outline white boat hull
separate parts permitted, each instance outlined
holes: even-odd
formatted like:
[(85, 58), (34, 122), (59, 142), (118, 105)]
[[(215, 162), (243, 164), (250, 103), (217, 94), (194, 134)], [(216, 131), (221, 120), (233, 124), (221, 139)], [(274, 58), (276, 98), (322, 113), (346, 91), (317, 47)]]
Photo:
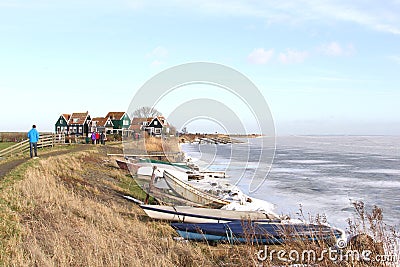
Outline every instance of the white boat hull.
[(279, 218), (269, 216), (269, 215), (261, 212), (253, 211), (236, 211), (216, 209), (201, 208), (186, 206), (173, 206), (151, 205), (140, 205), (140, 206), (150, 218), (161, 220), (171, 221), (175, 222), (198, 223), (221, 223), (240, 220), (263, 221), (279, 221)]

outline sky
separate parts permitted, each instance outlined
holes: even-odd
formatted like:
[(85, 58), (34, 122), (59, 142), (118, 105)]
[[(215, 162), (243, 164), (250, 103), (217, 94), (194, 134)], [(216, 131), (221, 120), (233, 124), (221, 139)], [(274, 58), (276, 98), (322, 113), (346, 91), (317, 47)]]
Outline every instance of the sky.
[[(278, 135), (323, 134), (367, 135), (400, 135), (400, 0), (373, 1), (311, 0), (287, 1), (233, 1), (173, 1), (137, 1), (133, 0), (97, 1), (48, 1), (0, 0), (0, 131), (28, 131), (32, 124), (37, 124), (39, 131), (54, 131), (54, 125), (60, 114), (89, 111), (92, 117), (104, 116), (110, 111), (126, 111), (136, 91), (148, 80), (165, 69), (189, 62), (212, 62), (228, 66), (247, 76), (259, 89), (269, 105)], [(167, 105), (173, 106), (180, 105), (172, 98)]]

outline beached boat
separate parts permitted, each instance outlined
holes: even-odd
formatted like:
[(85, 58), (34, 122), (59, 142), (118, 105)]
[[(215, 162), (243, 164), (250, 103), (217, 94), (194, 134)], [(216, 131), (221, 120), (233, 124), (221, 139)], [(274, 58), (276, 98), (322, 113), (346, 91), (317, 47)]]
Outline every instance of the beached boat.
[(171, 166), (186, 172), (188, 175), (189, 179), (201, 179), (205, 177), (222, 178), (226, 178), (226, 173), (223, 171), (200, 171), (198, 166), (190, 162), (171, 162), (167, 161), (159, 160), (144, 158), (140, 158), (139, 157), (138, 162), (143, 164), (144, 165), (148, 164), (149, 163), (153, 166), (157, 166), (161, 168), (167, 169), (171, 169), (172, 168), (167, 168), (166, 165)]
[(139, 205), (146, 213), (150, 217), (154, 219), (190, 223), (203, 223), (210, 222), (221, 223), (233, 221), (249, 220), (254, 221), (259, 221), (280, 222), (280, 219), (273, 214), (269, 214), (265, 212), (255, 211), (241, 211), (227, 210), (204, 208), (199, 207), (181, 206), (148, 205)]
[(222, 199), (217, 196), (212, 195), (202, 191), (188, 184), (176, 177), (166, 170), (164, 170), (164, 178), (166, 182), (171, 189), (173, 191), (177, 194), (183, 197), (183, 198), (202, 205), (216, 208), (220, 208), (225, 205), (229, 204), (230, 202)]
[(333, 241), (338, 238), (341, 238), (344, 234), (341, 230), (325, 225), (310, 224), (304, 223), (290, 223), (290, 220), (285, 222), (256, 222), (236, 221), (225, 223), (198, 223), (194, 224), (186, 223), (172, 223), (171, 226), (177, 231), (179, 235), (188, 240), (218, 242), (262, 244), (281, 244), (290, 241), (311, 240), (318, 241)]
[(155, 165), (159, 170), (165, 170), (179, 171), (186, 174), (185, 180), (200, 180), (206, 178), (227, 178), (226, 173), (222, 171), (200, 171), (192, 169), (187, 169), (186, 165), (175, 163), (171, 163), (158, 160), (147, 161), (143, 160), (139, 160), (137, 164), (144, 168), (139, 174), (144, 175), (151, 176), (153, 171), (152, 170)]
[(136, 174), (138, 170), (140, 167), (140, 165), (129, 161), (130, 160), (124, 160), (116, 159), (116, 162), (120, 169), (127, 170), (134, 174)]

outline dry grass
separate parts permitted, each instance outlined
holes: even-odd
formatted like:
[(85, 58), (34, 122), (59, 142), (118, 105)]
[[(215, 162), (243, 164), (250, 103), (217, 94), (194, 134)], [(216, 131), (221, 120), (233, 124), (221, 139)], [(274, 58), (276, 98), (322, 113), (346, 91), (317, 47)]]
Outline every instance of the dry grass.
[(124, 154), (129, 155), (148, 155), (152, 153), (156, 153), (158, 154), (162, 153), (166, 153), (164, 157), (155, 157), (157, 159), (174, 162), (178, 160), (167, 153), (181, 153), (179, 145), (178, 138), (174, 137), (163, 138), (147, 136), (139, 140), (128, 140), (124, 141)]
[(171, 138), (165, 139), (154, 137), (146, 137), (145, 140), (146, 150), (149, 152), (157, 152), (161, 151), (170, 152), (180, 152), (178, 142), (179, 141), (175, 138)]
[(21, 132), (0, 132), (0, 142), (19, 142), (23, 140), (27, 139), (27, 133), (29, 130), (28, 128), (27, 132), (23, 133)]
[(108, 184), (112, 183), (117, 187), (119, 174), (117, 170), (101, 177), (91, 177), (88, 168), (92, 168), (95, 174), (101, 173), (102, 169), (113, 169), (102, 164), (102, 160), (92, 153), (85, 152), (77, 155), (68, 155), (45, 159), (35, 162), (31, 161), (7, 177), (8, 183), (0, 193), (1, 200), (0, 211), (1, 218), (0, 230), (2, 237), (0, 263), (7, 266), (182, 266), (207, 265), (206, 259), (202, 256), (201, 251), (185, 243), (173, 242), (172, 237), (173, 231), (168, 225), (160, 223), (147, 223), (140, 220), (139, 211), (131, 204), (112, 196), (112, 190), (101, 186), (103, 178)]
[[(100, 152), (101, 148), (95, 147), (92, 151), (71, 153), (46, 159), (31, 160), (16, 169), (0, 182), (0, 266), (7, 266), (291, 266), (293, 263), (279, 261), (276, 257), (272, 260), (258, 261), (256, 253), (265, 246), (247, 244), (241, 245), (221, 244), (214, 246), (200, 242), (178, 242), (172, 238), (177, 235), (167, 223), (150, 221), (141, 209), (120, 197), (121, 194), (129, 194), (130, 187), (126, 185), (126, 174)], [(361, 205), (357, 206), (358, 219), (350, 223), (352, 233), (367, 233), (383, 244), (377, 248), (383, 247), (386, 254), (394, 253), (393, 246), (397, 245), (396, 233), (388, 231), (382, 221), (382, 212), (376, 208), (369, 214)], [(299, 251), (312, 249), (319, 252), (331, 244), (324, 243), (288, 241), (285, 245), (268, 249), (291, 251), (295, 250)], [(391, 266), (363, 262), (333, 261), (326, 258), (322, 261), (314, 262), (295, 262), (312, 266)], [(323, 222), (324, 218), (319, 215), (312, 219), (314, 223)]]

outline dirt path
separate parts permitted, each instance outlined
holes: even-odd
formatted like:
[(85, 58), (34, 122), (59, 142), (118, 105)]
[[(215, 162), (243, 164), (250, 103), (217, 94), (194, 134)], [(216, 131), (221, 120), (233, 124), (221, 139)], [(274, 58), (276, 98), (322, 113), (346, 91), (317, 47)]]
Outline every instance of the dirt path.
[[(0, 179), (1, 179), (6, 175), (13, 169), (25, 162), (32, 159), (28, 155), (28, 157), (24, 156), (23, 158), (18, 158), (14, 160), (3, 163), (2, 164), (0, 160)], [(48, 158), (48, 157), (60, 155), (75, 152), (87, 150), (93, 147), (89, 145), (76, 145), (76, 146), (70, 149), (60, 150), (49, 152), (42, 155), (40, 155), (40, 151), (39, 149), (39, 154), (40, 158)]]

